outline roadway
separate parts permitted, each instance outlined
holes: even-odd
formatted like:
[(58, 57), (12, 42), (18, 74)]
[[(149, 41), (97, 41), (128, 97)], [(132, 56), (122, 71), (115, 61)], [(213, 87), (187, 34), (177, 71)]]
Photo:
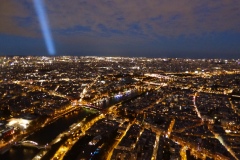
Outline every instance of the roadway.
[[(208, 128), (214, 135), (217, 140), (218, 138), (218, 140), (226, 149), (236, 160), (238, 160), (238, 159), (235, 154), (231, 149), (231, 148), (227, 146), (225, 142), (223, 140), (221, 136), (213, 131), (211, 126), (209, 125), (211, 124), (208, 124)], [(194, 106), (199, 118), (201, 118), (202, 120), (203, 122), (204, 120), (202, 118), (202, 117), (199, 111), (198, 110), (196, 103), (196, 99), (198, 92), (196, 92), (193, 99), (194, 103)]]
[[(66, 154), (79, 139), (79, 138), (84, 136), (86, 131), (90, 128), (98, 121), (101, 119), (105, 118), (105, 115), (103, 114), (101, 114), (99, 115), (90, 121), (85, 124), (82, 125), (81, 122), (77, 123), (80, 125), (76, 125), (76, 128), (69, 134), (68, 132), (70, 131), (65, 132), (69, 135), (69, 137), (65, 144), (61, 145), (57, 151), (56, 152), (52, 159), (55, 160), (62, 160)], [(70, 137), (70, 135), (75, 135), (74, 137)], [(80, 134), (76, 133), (78, 132), (81, 131), (81, 133)]]
[(115, 142), (108, 152), (108, 156), (107, 156), (106, 160), (110, 160), (112, 156), (114, 150), (119, 144), (126, 134), (127, 132), (130, 128), (135, 122), (135, 120), (131, 123), (129, 123), (126, 129), (121, 135), (119, 138), (120, 139), (115, 140)]
[(153, 148), (153, 152), (151, 160), (156, 160), (157, 158), (157, 153), (159, 145), (160, 135), (160, 133), (158, 132), (156, 132), (156, 138), (155, 143)]

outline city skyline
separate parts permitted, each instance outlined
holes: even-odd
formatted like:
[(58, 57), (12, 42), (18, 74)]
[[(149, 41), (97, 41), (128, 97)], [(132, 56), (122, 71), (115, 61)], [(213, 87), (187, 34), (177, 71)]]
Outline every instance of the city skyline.
[[(80, 1), (74, 0), (70, 2), (55, 0), (51, 1), (45, 0), (42, 7), (46, 12), (50, 32), (53, 38), (53, 44), (55, 47), (55, 56), (67, 55), (86, 56), (117, 56), (140, 57), (161, 57), (194, 58), (239, 58), (240, 44), (240, 32), (239, 28), (240, 22), (238, 19), (240, 12), (239, 8), (240, 2), (232, 0), (228, 1), (223, 0), (217, 1), (191, 1), (185, 0), (180, 2), (175, 0), (169, 1), (162, 0), (162, 1), (153, 0), (149, 1), (144, 0), (138, 1)], [(44, 40), (41, 29), (41, 18), (34, 3), (38, 1), (24, 0), (4, 0), (0, 8), (0, 56), (17, 55), (22, 55), (45, 56), (50, 55)]]
[(200, 59), (156, 58), (102, 57), (59, 56), (55, 57), (29, 56), (0, 56), (0, 159), (9, 160), (21, 159), (46, 160), (72, 160), (79, 159), (106, 160), (161, 160), (166, 159), (201, 160), (238, 160), (240, 156), (240, 75), (239, 60)]

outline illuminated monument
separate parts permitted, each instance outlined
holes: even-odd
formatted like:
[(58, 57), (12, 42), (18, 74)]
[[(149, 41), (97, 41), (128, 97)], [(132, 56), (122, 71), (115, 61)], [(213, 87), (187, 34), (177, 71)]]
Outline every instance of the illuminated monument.
[(45, 43), (47, 47), (48, 53), (51, 55), (55, 55), (56, 52), (55, 49), (53, 42), (52, 36), (50, 30), (48, 20), (45, 9), (44, 10), (44, 5), (43, 0), (34, 0), (34, 3), (35, 9), (37, 13), (41, 28), (43, 36), (44, 36)]

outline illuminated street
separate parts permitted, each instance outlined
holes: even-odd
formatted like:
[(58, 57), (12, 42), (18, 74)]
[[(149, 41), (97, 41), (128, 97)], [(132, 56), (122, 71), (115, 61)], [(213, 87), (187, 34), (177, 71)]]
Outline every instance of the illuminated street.
[[(124, 159), (140, 160), (179, 159), (229, 160), (234, 159), (238, 160), (240, 156), (239, 142), (240, 138), (239, 102), (237, 85), (238, 79), (232, 78), (240, 73), (239, 69), (234, 68), (235, 61), (229, 62), (227, 66), (222, 66), (223, 71), (218, 69), (219, 64), (211, 63), (207, 61), (195, 60), (174, 59), (167, 61), (166, 59), (91, 57), (29, 57), (25, 58), (15, 57), (13, 58), (3, 59), (6, 70), (2, 71), (7, 75), (1, 82), (0, 95), (2, 104), (0, 128), (1, 134), (0, 148), (1, 154), (0, 159), (16, 159), (20, 154), (22, 159), (47, 160), (90, 159), (94, 160), (103, 159), (113, 160)], [(198, 68), (205, 65), (213, 69), (206, 71)], [(157, 64), (161, 64), (163, 71), (159, 71)], [(183, 64), (179, 72), (178, 64)], [(214, 81), (222, 85), (213, 85)]]

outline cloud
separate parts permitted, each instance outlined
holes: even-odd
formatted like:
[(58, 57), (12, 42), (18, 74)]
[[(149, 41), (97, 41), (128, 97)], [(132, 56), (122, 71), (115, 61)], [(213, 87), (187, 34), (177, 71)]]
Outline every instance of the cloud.
[(131, 25), (138, 25), (142, 33), (150, 35), (163, 35), (167, 36), (171, 35), (194, 34), (200, 34), (206, 32), (220, 32), (228, 30), (240, 31), (239, 27), (240, 23), (238, 19), (240, 14), (240, 9), (236, 6), (240, 6), (240, 2), (235, 0), (200, 0), (196, 1), (188, 0), (183, 0), (179, 1), (175, 0), (135, 0), (131, 1), (127, 0), (120, 0), (116, 1), (110, 0), (72, 0), (67, 2), (63, 0), (52, 0), (47, 2), (52, 25), (55, 28), (61, 28), (66, 29), (78, 25), (88, 26), (92, 28), (92, 31), (99, 32), (104, 32), (98, 25), (103, 25), (112, 30), (118, 30), (126, 34), (129, 34), (129, 30), (137, 30)]
[[(183, 35), (197, 35), (205, 33), (231, 31), (240, 32), (240, 23), (239, 19), (240, 13), (240, 0), (180, 0), (124, 0), (73, 0), (69, 1), (63, 0), (45, 0), (51, 27), (54, 32), (55, 37), (71, 34), (85, 34), (95, 36), (133, 36), (152, 38), (160, 36), (173, 37)], [(31, 0), (3, 0), (2, 5), (0, 7), (0, 32), (2, 33), (26, 35), (38, 35), (40, 32), (35, 12)]]
[(35, 13), (33, 9), (32, 1), (28, 0), (3, 0), (1, 1), (0, 10), (0, 33), (13, 35), (28, 36), (32, 37), (35, 36), (39, 36), (39, 29), (38, 24)]

